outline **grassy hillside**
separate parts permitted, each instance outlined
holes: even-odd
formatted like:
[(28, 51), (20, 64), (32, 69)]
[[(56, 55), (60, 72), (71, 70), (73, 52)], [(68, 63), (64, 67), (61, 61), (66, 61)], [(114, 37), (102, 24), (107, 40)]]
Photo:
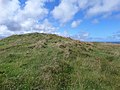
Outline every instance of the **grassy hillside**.
[(64, 38), (59, 36), (53, 35), (43, 34), (33, 33), (35, 34), (17, 35), (16, 35), (0, 40), (0, 90), (120, 90), (120, 45), (114, 44), (115, 45), (110, 44), (100, 43), (87, 43), (74, 40), (73, 40), (69, 38)]

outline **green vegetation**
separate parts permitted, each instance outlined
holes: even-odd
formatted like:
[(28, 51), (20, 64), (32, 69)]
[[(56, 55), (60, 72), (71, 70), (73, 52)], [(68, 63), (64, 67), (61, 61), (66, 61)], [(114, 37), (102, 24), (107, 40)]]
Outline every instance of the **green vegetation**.
[(16, 35), (0, 40), (0, 90), (120, 90), (120, 45), (115, 44), (97, 43), (92, 43), (82, 42), (68, 38), (66, 38), (54, 35), (47, 34), (43, 34), (33, 33), (35, 34), (17, 35)]

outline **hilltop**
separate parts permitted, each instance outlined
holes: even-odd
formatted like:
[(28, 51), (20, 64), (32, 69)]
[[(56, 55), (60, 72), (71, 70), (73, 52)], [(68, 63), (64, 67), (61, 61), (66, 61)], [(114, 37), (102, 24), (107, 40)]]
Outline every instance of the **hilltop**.
[(44, 34), (34, 33), (32, 34), (18, 35), (14, 35), (1, 40), (0, 41), (0, 90), (119, 90), (120, 88), (120, 45), (116, 44), (98, 43), (81, 42), (77, 40), (74, 40), (70, 38), (66, 38), (59, 36), (51, 34)]

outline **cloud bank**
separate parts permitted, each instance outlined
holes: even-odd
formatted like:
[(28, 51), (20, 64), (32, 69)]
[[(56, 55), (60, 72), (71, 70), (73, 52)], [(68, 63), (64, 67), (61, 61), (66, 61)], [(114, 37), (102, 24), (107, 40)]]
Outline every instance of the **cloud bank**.
[[(120, 0), (60, 0), (60, 3), (51, 10), (45, 6), (46, 4), (46, 2), (53, 2), (56, 0), (26, 0), (24, 4), (25, 5), (21, 5), (21, 0), (0, 0), (0, 37), (4, 37), (15, 34), (20, 34), (36, 32), (45, 33), (60, 33), (56, 31), (60, 28), (61, 28), (60, 26), (56, 27), (53, 24), (55, 23), (50, 22), (49, 17), (53, 19), (52, 21), (55, 21), (56, 23), (61, 25), (62, 24), (70, 23), (70, 26), (73, 30), (73, 28), (77, 28), (83, 21), (84, 23), (84, 18), (90, 18), (98, 16), (101, 17), (107, 17), (111, 15), (115, 12), (119, 12), (120, 10)], [(81, 38), (82, 36), (82, 39), (87, 37), (89, 35), (84, 33), (76, 36), (78, 36)], [(82, 13), (83, 15), (83, 17), (82, 17), (75, 19), (77, 13)], [(98, 23), (100, 22), (96, 19), (93, 19), (92, 23)], [(118, 14), (119, 15), (115, 17), (119, 17), (120, 15)], [(63, 36), (65, 35), (64, 33)], [(67, 36), (69, 36), (68, 34)]]
[[(0, 19), (0, 34), (1, 36), (5, 35), (3, 36), (8, 36), (14, 34), (29, 33), (34, 32), (38, 32), (51, 33), (55, 31), (56, 29), (57, 28), (53, 27), (51, 23), (46, 19), (44, 19), (45, 17), (48, 13), (48, 9), (44, 8), (45, 2), (50, 2), (47, 0), (28, 0), (25, 2), (25, 6), (22, 8), (21, 8), (19, 0), (0, 0), (0, 12), (1, 10)], [(39, 21), (41, 20), (42, 22)]]
[(81, 20), (75, 20), (77, 21), (73, 21), (71, 24), (71, 27), (73, 28), (77, 28), (75, 27), (79, 26), (79, 24), (83, 21)]
[(57, 6), (56, 6), (52, 12), (54, 18), (58, 20), (62, 23), (65, 23), (69, 21), (74, 18), (74, 14), (75, 15), (79, 12), (83, 10), (84, 10), (84, 17), (89, 18), (89, 17), (93, 17), (99, 15), (106, 16), (106, 17), (110, 15), (114, 12), (120, 11), (120, 0), (68, 0), (70, 1), (66, 0), (61, 0), (61, 3)]

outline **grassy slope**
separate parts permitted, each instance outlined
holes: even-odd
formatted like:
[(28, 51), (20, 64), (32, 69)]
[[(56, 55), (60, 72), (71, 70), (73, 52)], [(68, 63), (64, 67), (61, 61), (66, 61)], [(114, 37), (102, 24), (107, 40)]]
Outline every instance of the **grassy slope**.
[(120, 90), (120, 45), (116, 45), (99, 43), (86, 43), (73, 40), (69, 38), (64, 38), (59, 36), (53, 35), (42, 34), (34, 33), (36, 34), (18, 35), (20, 36), (15, 35), (2, 40), (0, 40), (0, 90)]

